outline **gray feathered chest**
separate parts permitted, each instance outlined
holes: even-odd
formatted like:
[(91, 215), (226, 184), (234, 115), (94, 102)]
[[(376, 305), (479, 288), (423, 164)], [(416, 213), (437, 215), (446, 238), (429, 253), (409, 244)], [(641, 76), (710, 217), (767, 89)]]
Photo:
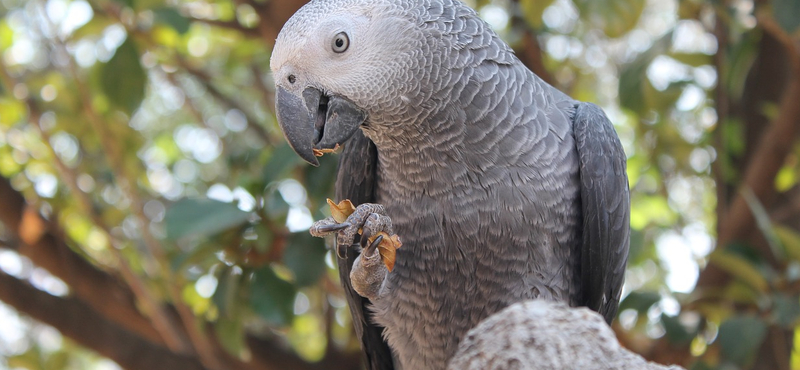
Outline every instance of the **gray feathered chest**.
[(573, 302), (577, 294), (574, 284), (580, 233), (580, 209), (577, 159), (570, 118), (574, 102), (543, 83), (520, 65), (487, 64), (480, 67), (480, 80), (468, 74), (449, 92), (455, 98), (452, 105), (430, 115), (424, 124), (426, 135), (402, 135), (403, 141), (393, 140), (393, 133), (365, 130), (378, 146), (377, 202), (383, 204), (404, 244), (398, 252), (396, 268), (387, 278), (382, 296), (373, 302), (378, 323), (387, 328), (385, 333), (390, 344), (410, 369), (442, 368), (454, 351), (461, 336), (485, 317), (517, 301), (533, 298), (541, 298)]

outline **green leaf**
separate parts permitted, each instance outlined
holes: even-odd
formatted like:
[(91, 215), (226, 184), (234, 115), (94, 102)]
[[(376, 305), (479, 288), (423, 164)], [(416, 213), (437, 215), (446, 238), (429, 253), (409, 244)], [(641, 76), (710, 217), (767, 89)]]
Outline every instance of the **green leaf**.
[(118, 47), (114, 55), (101, 69), (101, 88), (111, 104), (127, 113), (130, 117), (139, 106), (145, 97), (145, 89), (147, 82), (147, 76), (140, 62), (140, 57), (135, 44), (129, 36), (124, 43)]
[(764, 235), (773, 254), (778, 260), (785, 260), (786, 257), (781, 245), (779, 239), (774, 231), (773, 225), (767, 212), (760, 201), (750, 188), (744, 188), (741, 192), (756, 220), (756, 224)]
[(272, 152), (269, 160), (265, 166), (263, 172), (263, 176), (264, 182), (268, 183), (279, 179), (285, 173), (287, 169), (295, 166), (300, 163), (300, 158), (286, 142), (282, 141)]
[(580, 13), (580, 17), (595, 27), (602, 29), (607, 36), (614, 38), (619, 37), (631, 30), (636, 26), (644, 8), (646, 2), (643, 0), (573, 0)]
[(190, 20), (179, 13), (175, 8), (168, 7), (164, 7), (153, 10), (156, 22), (167, 24), (180, 34), (184, 34), (188, 31), (191, 24)]
[(312, 237), (309, 233), (305, 232), (293, 233), (289, 239), (289, 244), (284, 252), (283, 261), (286, 266), (292, 271), (295, 279), (295, 284), (301, 287), (311, 285), (317, 282), (320, 277), (326, 270), (324, 259), (327, 251), (323, 239)]
[(114, 1), (121, 4), (125, 5), (129, 7), (134, 7), (134, 0), (112, 0)]
[(240, 210), (236, 205), (206, 198), (187, 198), (179, 201), (167, 210), (165, 218), (167, 235), (168, 239), (175, 240), (190, 236), (196, 237), (211, 236), (228, 229), (242, 225), (250, 219), (251, 213)]
[(739, 255), (723, 249), (716, 249), (709, 257), (709, 263), (713, 264), (722, 269), (746, 283), (753, 288), (760, 292), (766, 292), (769, 285), (766, 279), (750, 261)]
[(774, 231), (781, 243), (784, 247), (786, 252), (789, 256), (791, 260), (800, 261), (800, 233), (790, 228), (783, 226), (779, 225), (775, 225), (773, 228)]
[(774, 0), (772, 3), (774, 16), (778, 23), (787, 33), (792, 34), (800, 28), (800, 0)]
[(800, 179), (798, 178), (800, 175), (800, 171), (793, 166), (783, 166), (778, 173), (775, 178), (775, 189), (781, 192), (786, 192), (797, 184)]
[(767, 325), (759, 318), (752, 316), (738, 316), (729, 319), (722, 323), (719, 328), (718, 341), (720, 345), (722, 357), (744, 367), (753, 357), (763, 341), (767, 331)]
[(523, 13), (523, 17), (530, 26), (535, 29), (540, 29), (543, 25), (543, 13), (547, 7), (551, 5), (554, 0), (521, 0), (520, 5)]
[(652, 62), (657, 56), (665, 54), (669, 49), (672, 43), (672, 32), (670, 32), (654, 42), (650, 49), (644, 52), (631, 62), (623, 66), (620, 73), (619, 84), (619, 97), (621, 106), (631, 110), (641, 115), (648, 113), (651, 108), (647, 98), (648, 94), (652, 95), (652, 91), (657, 91), (651, 84), (647, 75), (647, 70)]
[(698, 67), (711, 64), (712, 62), (712, 56), (707, 54), (701, 53), (688, 53), (674, 52), (669, 54), (670, 57), (684, 64), (694, 67)]
[(254, 311), (265, 320), (275, 325), (284, 326), (289, 324), (293, 318), (293, 309), (296, 290), (293, 285), (286, 281), (279, 278), (271, 268), (267, 266), (259, 269), (255, 271), (250, 287), (250, 304)]
[(244, 326), (240, 316), (235, 318), (222, 318), (215, 323), (214, 327), (216, 335), (225, 350), (231, 354), (240, 358), (244, 356), (247, 351), (245, 340)]
[(242, 284), (243, 272), (240, 268), (224, 265), (218, 276), (218, 285), (212, 297), (212, 301), (218, 309), (220, 313), (220, 317), (226, 317), (231, 318), (240, 316), (239, 301)]
[(50, 370), (59, 370), (66, 369), (70, 359), (70, 354), (65, 351), (61, 350), (53, 353), (49, 355), (45, 361), (44, 368)]
[(698, 327), (688, 328), (681, 323), (678, 317), (670, 316), (662, 313), (661, 318), (661, 322), (665, 330), (667, 338), (671, 344), (688, 345), (696, 336), (699, 329)]
[(788, 329), (793, 329), (797, 326), (800, 315), (800, 297), (781, 293), (776, 293), (773, 298), (774, 306), (773, 304), (772, 316), (776, 323), (782, 327)]
[(660, 294), (656, 292), (645, 292), (633, 291), (623, 299), (619, 306), (619, 311), (622, 311), (626, 309), (633, 309), (641, 314), (647, 312), (653, 305), (661, 300)]

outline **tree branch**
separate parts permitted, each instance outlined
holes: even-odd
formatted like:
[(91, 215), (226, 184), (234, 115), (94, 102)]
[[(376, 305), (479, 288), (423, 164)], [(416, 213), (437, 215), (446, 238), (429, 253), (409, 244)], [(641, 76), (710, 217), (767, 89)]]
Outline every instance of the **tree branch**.
[(176, 354), (111, 322), (76, 297), (55, 297), (37, 289), (27, 283), (6, 274), (0, 269), (0, 300), (37, 320), (52, 326), (64, 335), (81, 344), (116, 362), (125, 369), (138, 370), (206, 370), (195, 358)]
[(54, 233), (56, 226), (44, 220), (32, 209), (27, 206), (22, 195), (13, 188), (6, 178), (0, 177), (0, 201), (3, 205), (0, 209), (0, 220), (11, 234), (21, 241), (17, 250), (20, 254), (29, 258), (34, 264), (45, 269), (68, 284), (74, 293), (104, 317), (118, 323), (132, 332), (156, 344), (162, 344), (163, 340), (157, 331), (152, 327), (151, 322), (136, 309), (134, 296), (131, 291), (111, 275), (98, 269), (81, 256), (68, 247), (59, 236)]
[[(778, 114), (762, 137), (757, 148), (744, 173), (744, 179), (725, 216), (720, 218), (723, 222), (719, 226), (717, 248), (724, 248), (733, 241), (746, 238), (755, 228), (754, 218), (741, 190), (746, 189), (752, 190), (762, 204), (769, 205), (774, 201), (776, 194), (774, 179), (791, 150), (800, 130), (800, 68), (800, 52), (790, 37), (774, 21), (770, 16), (762, 12), (758, 15), (759, 23), (765, 31), (771, 34), (783, 43), (790, 58), (792, 75), (781, 100)], [(701, 274), (698, 281), (698, 286), (719, 286), (727, 280), (726, 273), (711, 264)], [(770, 252), (764, 249), (764, 255), (768, 256)]]

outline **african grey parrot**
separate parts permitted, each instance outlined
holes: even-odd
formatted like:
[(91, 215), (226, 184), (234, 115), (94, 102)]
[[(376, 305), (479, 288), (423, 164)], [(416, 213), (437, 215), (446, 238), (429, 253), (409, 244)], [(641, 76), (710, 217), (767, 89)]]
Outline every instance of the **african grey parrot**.
[[(465, 333), (486, 317), (517, 301), (539, 298), (593, 308), (611, 321), (617, 309), (629, 247), (629, 198), (625, 155), (611, 123), (597, 106), (573, 100), (532, 73), (474, 11), (458, 0), (314, 0), (298, 11), (283, 27), (274, 46), (271, 67), (276, 84), (276, 113), (285, 137), (300, 157), (318, 166), (314, 151), (342, 145), (335, 197), (352, 200), (359, 207), (340, 225), (328, 217), (310, 228), (313, 235), (337, 234), (340, 274), (369, 369), (444, 369)], [(383, 231), (402, 240), (393, 271), (389, 272), (375, 249), (381, 237), (368, 244), (368, 238)]]

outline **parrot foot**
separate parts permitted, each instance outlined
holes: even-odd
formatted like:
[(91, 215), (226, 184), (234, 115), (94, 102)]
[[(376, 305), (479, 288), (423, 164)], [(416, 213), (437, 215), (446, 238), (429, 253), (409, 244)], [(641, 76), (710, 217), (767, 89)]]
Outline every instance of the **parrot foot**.
[(335, 233), (337, 236), (337, 244), (340, 250), (336, 250), (339, 258), (345, 258), (345, 254), (341, 247), (346, 248), (352, 246), (356, 240), (356, 236), (360, 233), (360, 239), (359, 244), (363, 254), (365, 250), (369, 256), (375, 254), (376, 248), (379, 243), (374, 243), (380, 239), (374, 239), (372, 243), (368, 241), (381, 232), (385, 232), (388, 235), (393, 235), (392, 223), (390, 218), (386, 215), (384, 207), (380, 204), (366, 203), (358, 206), (352, 214), (350, 214), (344, 222), (338, 223), (331, 217), (315, 222), (309, 230), (311, 235), (317, 237), (324, 237)]
[[(354, 261), (350, 276), (353, 288), (362, 296), (369, 299), (373, 299), (378, 296), (383, 286), (383, 282), (389, 271), (376, 249), (385, 237), (379, 233), (386, 233), (386, 235), (394, 235), (391, 218), (387, 216), (384, 207), (379, 204), (366, 203), (358, 206), (353, 213), (348, 216), (345, 222), (338, 223), (331, 217), (315, 222), (309, 230), (313, 236), (322, 237), (335, 233), (337, 238), (337, 254), (339, 258), (345, 258), (346, 247), (359, 246), (362, 252)], [(361, 235), (357, 244), (355, 244), (359, 231)]]

